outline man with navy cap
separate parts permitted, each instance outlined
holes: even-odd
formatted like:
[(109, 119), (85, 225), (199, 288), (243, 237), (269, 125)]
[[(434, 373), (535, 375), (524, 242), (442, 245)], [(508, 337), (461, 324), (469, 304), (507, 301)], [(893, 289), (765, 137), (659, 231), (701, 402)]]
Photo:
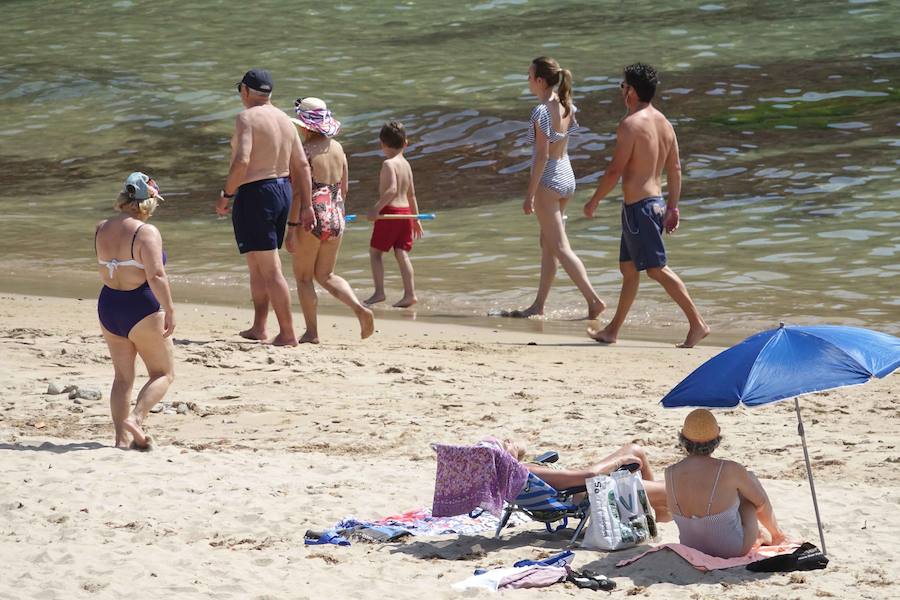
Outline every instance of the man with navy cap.
[[(244, 338), (268, 341), (266, 326), (270, 303), (275, 312), (281, 331), (270, 341), (276, 345), (294, 345), (298, 343), (293, 328), (288, 284), (283, 275), (278, 250), (285, 240), (285, 226), (300, 226), (311, 229), (315, 219), (311, 202), (311, 171), (296, 128), (286, 114), (271, 104), (270, 99), (274, 87), (271, 74), (265, 69), (252, 69), (245, 74), (237, 86), (245, 110), (238, 114), (231, 142), (232, 156), (229, 173), (216, 206), (218, 215), (225, 216), (229, 213), (229, 199), (233, 198), (232, 221), (239, 251), (246, 256), (249, 269), (251, 294), (254, 306), (254, 320), (251, 328), (239, 333)], [(298, 202), (301, 207), (299, 223), (286, 223), (292, 202)]]

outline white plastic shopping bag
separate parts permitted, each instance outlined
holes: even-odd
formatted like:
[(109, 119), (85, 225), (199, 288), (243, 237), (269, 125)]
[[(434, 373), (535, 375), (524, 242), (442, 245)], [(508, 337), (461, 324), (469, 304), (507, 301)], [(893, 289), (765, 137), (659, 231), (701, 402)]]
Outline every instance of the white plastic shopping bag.
[(585, 481), (590, 502), (590, 518), (582, 547), (590, 549), (609, 550), (617, 550), (631, 547), (656, 539), (657, 533), (655, 519), (640, 477), (627, 471), (617, 471), (608, 476), (603, 474)]

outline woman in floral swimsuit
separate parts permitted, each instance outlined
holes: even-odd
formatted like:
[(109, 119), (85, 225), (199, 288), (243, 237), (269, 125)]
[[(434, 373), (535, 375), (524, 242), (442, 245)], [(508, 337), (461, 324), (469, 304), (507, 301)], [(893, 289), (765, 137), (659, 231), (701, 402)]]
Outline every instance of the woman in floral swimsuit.
[(341, 244), (345, 218), (344, 206), (348, 185), (348, 164), (341, 145), (331, 138), (340, 131), (340, 123), (334, 119), (323, 100), (311, 97), (299, 99), (295, 102), (296, 118), (292, 120), (298, 128), (312, 171), (312, 200), (316, 221), (311, 232), (302, 230), (297, 223), (288, 223), (289, 227), (297, 229), (297, 247), (293, 255), (293, 267), (306, 327), (300, 343), (318, 343), (316, 282), (354, 311), (360, 323), (361, 336), (364, 340), (374, 332), (374, 317), (372, 311), (360, 302), (347, 281), (335, 274), (334, 269)]

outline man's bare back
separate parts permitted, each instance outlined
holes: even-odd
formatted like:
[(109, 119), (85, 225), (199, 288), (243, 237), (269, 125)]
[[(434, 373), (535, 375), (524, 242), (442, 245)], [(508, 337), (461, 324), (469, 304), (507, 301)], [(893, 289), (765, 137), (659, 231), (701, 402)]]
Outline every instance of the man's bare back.
[(665, 116), (651, 105), (628, 115), (619, 126), (619, 143), (631, 141), (631, 151), (623, 170), (621, 182), (625, 204), (632, 204), (648, 197), (662, 195), (661, 174), (673, 156), (677, 157), (677, 141), (674, 129)]
[(291, 154), (296, 141), (297, 134), (296, 129), (285, 113), (269, 103), (244, 109), (237, 117), (236, 130), (232, 139), (233, 157), (236, 152), (244, 153), (249, 162), (241, 186), (245, 183), (289, 175)]

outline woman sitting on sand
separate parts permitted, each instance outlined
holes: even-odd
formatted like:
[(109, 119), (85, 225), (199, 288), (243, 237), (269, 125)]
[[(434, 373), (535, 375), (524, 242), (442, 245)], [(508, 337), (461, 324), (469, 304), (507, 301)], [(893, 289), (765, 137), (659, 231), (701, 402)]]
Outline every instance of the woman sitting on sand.
[[(104, 285), (98, 298), (98, 313), (102, 332), (108, 345), (115, 372), (110, 398), (110, 407), (115, 430), (115, 445), (120, 448), (129, 447), (128, 434), (132, 437), (132, 446), (143, 450), (149, 446), (150, 438), (142, 431), (142, 424), (152, 407), (163, 398), (174, 378), (172, 345), (168, 338), (175, 328), (174, 309), (168, 282), (164, 267), (166, 260), (159, 231), (147, 222), (162, 199), (155, 182), (143, 173), (134, 172), (128, 178), (114, 205), (119, 214), (97, 224), (95, 232), (95, 250), (99, 264), (99, 273)], [(134, 407), (129, 415), (131, 395), (135, 377), (135, 359), (139, 354), (148, 371), (149, 380), (141, 389)]]
[(523, 207), (525, 214), (536, 214), (540, 229), (540, 242), (542, 254), (539, 287), (533, 304), (523, 311), (511, 311), (508, 316), (526, 317), (544, 314), (544, 305), (555, 277), (558, 260), (588, 303), (588, 319), (595, 320), (606, 307), (589, 281), (584, 265), (571, 248), (565, 230), (564, 216), (566, 205), (575, 192), (576, 182), (567, 151), (568, 136), (579, 127), (575, 118), (576, 108), (571, 100), (572, 86), (572, 72), (560, 67), (556, 60), (548, 57), (540, 57), (533, 60), (528, 73), (529, 90), (541, 101), (532, 111), (527, 141), (533, 144), (532, 164)]
[[(776, 521), (770, 501), (761, 484), (754, 474), (736, 462), (712, 458), (711, 454), (718, 446), (721, 440), (720, 430), (715, 418), (709, 410), (695, 409), (686, 418), (678, 439), (689, 456), (666, 470), (665, 476), (669, 509), (678, 527), (681, 543), (713, 556), (728, 558), (746, 555), (758, 540), (777, 545), (784, 541), (785, 536)], [(768, 531), (772, 539), (766, 539), (758, 532), (760, 522)]]
[(309, 96), (295, 101), (296, 118), (292, 119), (299, 131), (312, 173), (312, 201), (316, 219), (312, 232), (306, 231), (296, 222), (288, 221), (287, 249), (293, 254), (293, 267), (306, 327), (300, 343), (319, 343), (317, 324), (317, 297), (314, 280), (335, 297), (351, 308), (359, 320), (362, 340), (374, 333), (374, 316), (372, 311), (360, 302), (347, 281), (335, 274), (334, 269), (341, 244), (345, 218), (344, 205), (348, 189), (348, 164), (341, 145), (331, 138), (340, 131), (340, 123), (333, 118), (324, 101)]
[(671, 520), (667, 506), (665, 484), (655, 480), (646, 452), (639, 444), (633, 443), (625, 444), (610, 454), (602, 458), (596, 463), (580, 469), (560, 469), (544, 464), (524, 462), (525, 448), (521, 442), (506, 439), (501, 442), (495, 438), (488, 438), (487, 442), (491, 442), (499, 446), (525, 465), (529, 472), (539, 477), (545, 482), (558, 490), (585, 485), (585, 480), (603, 474), (607, 475), (626, 465), (638, 464), (648, 500), (656, 513), (656, 520), (661, 523)]

